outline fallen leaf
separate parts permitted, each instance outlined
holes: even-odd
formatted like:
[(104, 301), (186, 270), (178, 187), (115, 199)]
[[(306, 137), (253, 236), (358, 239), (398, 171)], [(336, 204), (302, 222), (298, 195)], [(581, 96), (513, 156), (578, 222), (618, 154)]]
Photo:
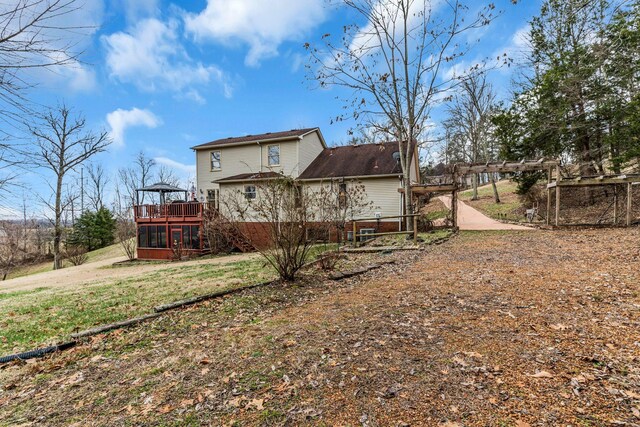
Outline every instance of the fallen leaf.
[(165, 414), (171, 411), (172, 411), (173, 407), (172, 409), (171, 405), (168, 404), (163, 406), (158, 409), (158, 412), (162, 414)]
[(516, 426), (517, 427), (530, 427), (532, 426), (528, 423), (520, 420), (517, 420), (515, 424)]
[(473, 352), (463, 352), (467, 357), (476, 358), (482, 358), (483, 356), (483, 355), (477, 352), (471, 351)]
[(253, 408), (259, 411), (262, 411), (264, 408), (264, 399), (253, 399), (247, 404), (247, 408)]
[(534, 374), (527, 374), (527, 376), (535, 378), (551, 378), (555, 377), (550, 373), (546, 371), (540, 371)]

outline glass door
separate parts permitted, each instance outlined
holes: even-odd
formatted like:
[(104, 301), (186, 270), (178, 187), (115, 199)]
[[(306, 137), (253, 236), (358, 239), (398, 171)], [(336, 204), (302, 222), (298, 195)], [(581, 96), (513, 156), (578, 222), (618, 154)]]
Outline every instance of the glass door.
[(171, 247), (174, 248), (178, 248), (182, 247), (182, 229), (180, 228), (176, 228), (171, 230)]

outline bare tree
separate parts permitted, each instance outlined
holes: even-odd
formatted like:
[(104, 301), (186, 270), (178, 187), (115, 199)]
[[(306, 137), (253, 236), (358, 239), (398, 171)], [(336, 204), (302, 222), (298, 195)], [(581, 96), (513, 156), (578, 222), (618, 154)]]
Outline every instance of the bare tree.
[(53, 69), (60, 67), (76, 66), (81, 52), (75, 48), (80, 31), (92, 29), (88, 26), (68, 25), (64, 23), (66, 17), (78, 11), (82, 5), (76, 0), (15, 0), (0, 3), (0, 120), (3, 124), (0, 129), (0, 198), (6, 197), (16, 183), (18, 175), (16, 169), (22, 157), (20, 152), (21, 144), (16, 135), (20, 130), (24, 117), (34, 115), (27, 95), (28, 90), (36, 85), (29, 78), (29, 74), (38, 69)]
[(317, 233), (311, 240), (316, 241), (325, 245), (324, 251), (325, 255), (320, 258), (320, 264), (323, 269), (333, 269), (338, 259), (338, 251), (332, 253), (329, 249), (330, 244), (334, 241), (340, 246), (347, 224), (374, 208), (373, 202), (369, 201), (364, 184), (355, 180), (347, 182), (340, 182), (336, 181), (327, 183), (322, 182), (319, 189), (312, 192), (312, 196), (315, 201), (316, 219), (310, 232)]
[(117, 187), (121, 187), (117, 192), (120, 215), (130, 216), (132, 206), (138, 202), (144, 204), (146, 196), (143, 192), (139, 201), (136, 200), (136, 189), (144, 187), (150, 184), (153, 178), (153, 174), (156, 163), (152, 158), (148, 158), (142, 150), (137, 154), (132, 167), (119, 168), (118, 173), (118, 179), (119, 183)]
[[(318, 49), (306, 44), (311, 56), (310, 75), (322, 86), (341, 86), (351, 91), (352, 95), (345, 103), (346, 113), (335, 118), (342, 121), (351, 116), (357, 121), (384, 133), (392, 140), (398, 141), (403, 178), (405, 214), (413, 213), (410, 178), (413, 142), (423, 138), (432, 108), (456, 82), (455, 73), (444, 73), (444, 68), (460, 59), (467, 52), (468, 44), (461, 35), (488, 25), (495, 17), (493, 4), (489, 3), (474, 14), (459, 0), (453, 0), (441, 3), (424, 0), (399, 0), (389, 1), (367, 0), (342, 0), (338, 2), (365, 21), (365, 25), (352, 24), (344, 26), (344, 33), (336, 37), (327, 34), (323, 37), (325, 48)], [(407, 217), (406, 228), (412, 229), (412, 221)]]
[(295, 281), (296, 274), (308, 260), (309, 253), (314, 242), (308, 239), (307, 231), (309, 226), (314, 220), (314, 214), (316, 210), (312, 208), (316, 200), (311, 193), (296, 185), (292, 178), (284, 177), (255, 182), (255, 198), (239, 192), (229, 192), (221, 200), (222, 213), (232, 225), (246, 235), (251, 231), (246, 228), (251, 226), (264, 227), (263, 232), (268, 236), (268, 244), (264, 247), (256, 244), (256, 249), (275, 270), (284, 281)]
[[(448, 117), (445, 122), (445, 126), (448, 130), (448, 136), (452, 144), (447, 146), (458, 150), (458, 157), (462, 157), (465, 161), (475, 163), (482, 161), (491, 161), (493, 156), (491, 141), (491, 116), (496, 109), (495, 96), (492, 85), (486, 80), (486, 73), (480, 72), (472, 72), (461, 81), (457, 91), (453, 96), (448, 108)], [(472, 178), (473, 193), (472, 200), (478, 200), (478, 174), (474, 174)], [(495, 202), (500, 203), (499, 196), (493, 174), (487, 175), (493, 187)]]
[(73, 52), (74, 46), (73, 39), (81, 29), (89, 27), (72, 26), (61, 24), (62, 18), (76, 11), (81, 7), (76, 0), (16, 0), (0, 4), (0, 83), (0, 119), (6, 122), (20, 118), (20, 114), (29, 111), (25, 90), (33, 86), (28, 80), (26, 73), (30, 70), (41, 68), (50, 68), (76, 64), (80, 52)]
[(63, 105), (54, 110), (50, 110), (40, 116), (39, 122), (28, 124), (29, 131), (34, 138), (34, 153), (30, 156), (35, 164), (53, 173), (55, 180), (53, 187), (55, 199), (53, 204), (54, 220), (54, 239), (53, 243), (54, 263), (54, 269), (62, 268), (61, 249), (61, 240), (63, 232), (62, 218), (64, 210), (63, 201), (64, 180), (67, 174), (96, 154), (105, 150), (110, 143), (107, 132), (103, 132), (96, 134), (90, 131), (85, 131), (86, 122), (83, 117), (74, 115), (70, 109)]
[(87, 197), (94, 211), (97, 211), (105, 206), (104, 202), (105, 198), (105, 192), (110, 180), (101, 164), (91, 163), (87, 169), (88, 176)]

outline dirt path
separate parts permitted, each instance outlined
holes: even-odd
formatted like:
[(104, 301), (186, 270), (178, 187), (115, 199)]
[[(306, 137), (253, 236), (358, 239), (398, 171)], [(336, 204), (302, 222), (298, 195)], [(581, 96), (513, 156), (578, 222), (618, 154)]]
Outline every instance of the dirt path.
[[(523, 226), (503, 223), (490, 218), (479, 211), (459, 200), (458, 201), (458, 225), (461, 230), (536, 230), (534, 228)], [(451, 196), (440, 196), (439, 199), (445, 204), (447, 208), (451, 209)]]
[(45, 287), (63, 289), (89, 283), (94, 284), (121, 279), (134, 277), (151, 272), (182, 266), (197, 265), (202, 263), (213, 264), (222, 264), (245, 260), (257, 256), (256, 254), (236, 254), (228, 256), (175, 263), (142, 264), (133, 266), (126, 266), (110, 268), (114, 263), (127, 260), (125, 256), (120, 256), (77, 266), (25, 276), (0, 282), (0, 293), (29, 290), (41, 287)]
[(0, 425), (200, 425), (287, 426), (310, 425), (474, 427), (636, 426), (640, 421), (640, 349), (637, 332), (640, 327), (640, 229), (561, 231), (550, 233), (504, 232), (463, 233), (448, 242), (416, 255), (412, 262), (399, 263), (343, 282), (324, 282), (314, 276), (299, 284), (258, 288), (238, 296), (174, 312), (139, 327), (96, 338), (72, 350), (45, 359), (0, 369)]

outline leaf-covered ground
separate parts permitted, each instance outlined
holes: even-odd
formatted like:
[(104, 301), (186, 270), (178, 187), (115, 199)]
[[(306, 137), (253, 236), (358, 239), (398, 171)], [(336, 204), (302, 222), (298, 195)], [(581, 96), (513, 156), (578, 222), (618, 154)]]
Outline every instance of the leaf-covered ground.
[(405, 261), (336, 284), (311, 274), (299, 284), (262, 288), (176, 312), (139, 327), (98, 337), (71, 351), (27, 364), (4, 367), (0, 372), (0, 425), (344, 425), (361, 426), (632, 426), (640, 424), (640, 229), (540, 232), (468, 232), (425, 252), (360, 257), (358, 262), (370, 262), (378, 257), (406, 257)]

